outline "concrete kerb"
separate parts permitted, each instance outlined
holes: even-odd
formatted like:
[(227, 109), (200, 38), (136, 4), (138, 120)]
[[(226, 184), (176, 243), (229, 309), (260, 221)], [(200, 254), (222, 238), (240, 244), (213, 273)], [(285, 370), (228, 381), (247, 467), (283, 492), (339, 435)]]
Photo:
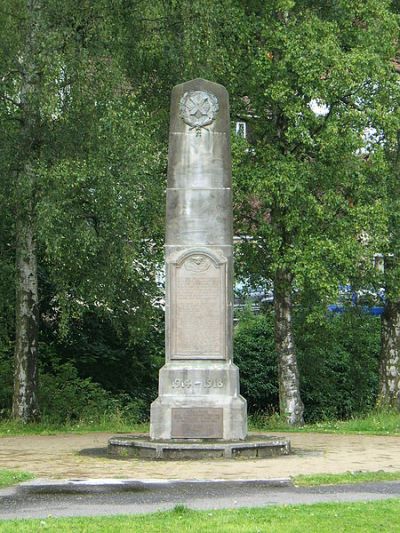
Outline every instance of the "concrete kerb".
[(58, 494), (97, 493), (138, 492), (155, 488), (185, 486), (196, 484), (229, 485), (235, 484), (243, 486), (260, 485), (273, 488), (292, 487), (293, 483), (290, 477), (285, 478), (263, 479), (236, 479), (232, 480), (216, 479), (212, 480), (208, 479), (184, 479), (180, 480), (172, 479), (76, 479), (55, 480), (40, 478), (20, 483), (14, 487), (15, 491), (19, 494)]

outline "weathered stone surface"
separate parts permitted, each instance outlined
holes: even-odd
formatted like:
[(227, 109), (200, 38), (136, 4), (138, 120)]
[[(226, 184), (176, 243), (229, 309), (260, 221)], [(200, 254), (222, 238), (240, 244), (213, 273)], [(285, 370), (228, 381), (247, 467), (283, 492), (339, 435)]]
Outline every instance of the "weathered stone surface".
[[(246, 401), (240, 396), (238, 368), (232, 363), (232, 328), (233, 287), (231, 166), (229, 104), (226, 89), (220, 85), (198, 79), (177, 86), (172, 90), (168, 174), (166, 234), (166, 365), (160, 370), (159, 396), (152, 405), (150, 434), (152, 439), (194, 438), (217, 439), (245, 439), (247, 432)], [(209, 412), (209, 420), (199, 414)]]
[(213, 189), (209, 188), (205, 189), (195, 188), (197, 189), (167, 189), (167, 214), (168, 220), (167, 239), (173, 245), (185, 245), (189, 246), (198, 245), (214, 246), (220, 244), (226, 244), (231, 238), (232, 215), (223, 213), (232, 202), (230, 189)]
[(169, 280), (168, 297), (170, 308), (175, 311), (168, 315), (169, 320), (170, 342), (169, 351), (170, 359), (223, 359), (227, 359), (227, 314), (226, 259), (221, 252), (218, 254), (202, 248), (192, 248), (169, 258), (168, 267), (168, 276)]
[(241, 441), (229, 441), (213, 442), (201, 440), (193, 441), (171, 439), (164, 441), (158, 441), (127, 435), (125, 436), (116, 436), (109, 439), (108, 450), (110, 455), (123, 458), (127, 457), (158, 460), (179, 460), (186, 459), (191, 460), (212, 458), (239, 459), (252, 459), (273, 457), (291, 454), (290, 440), (279, 437), (261, 435)]
[(171, 438), (184, 438), (221, 439), (223, 436), (223, 409), (219, 408), (190, 407), (188, 408), (172, 408), (171, 413)]

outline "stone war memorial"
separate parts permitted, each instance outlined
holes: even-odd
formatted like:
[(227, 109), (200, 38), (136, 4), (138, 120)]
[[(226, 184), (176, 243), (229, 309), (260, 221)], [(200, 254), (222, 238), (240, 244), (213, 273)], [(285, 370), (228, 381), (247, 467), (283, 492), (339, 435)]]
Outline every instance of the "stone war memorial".
[(179, 459), (213, 457), (265, 457), (290, 453), (290, 441), (272, 437), (247, 435), (247, 412), (246, 401), (239, 393), (239, 371), (233, 362), (233, 242), (229, 103), (227, 90), (221, 85), (201, 79), (196, 79), (176, 86), (172, 91), (169, 144), (165, 251), (166, 273), (166, 359), (159, 376), (159, 397), (151, 404), (150, 435), (113, 437), (109, 441), (109, 453), (116, 455), (161, 459)]

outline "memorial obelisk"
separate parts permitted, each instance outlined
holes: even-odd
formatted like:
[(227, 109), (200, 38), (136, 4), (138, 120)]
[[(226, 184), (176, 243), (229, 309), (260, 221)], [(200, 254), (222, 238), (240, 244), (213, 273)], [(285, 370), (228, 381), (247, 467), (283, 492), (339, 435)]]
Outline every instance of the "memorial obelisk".
[(176, 86), (172, 91), (169, 146), (165, 252), (166, 268), (166, 361), (159, 375), (159, 395), (151, 407), (150, 437), (154, 440), (193, 439), (217, 439), (226, 440), (245, 439), (247, 432), (247, 418), (246, 401), (239, 393), (239, 371), (232, 361), (233, 257), (230, 127), (228, 94), (224, 86), (201, 79), (197, 79)]

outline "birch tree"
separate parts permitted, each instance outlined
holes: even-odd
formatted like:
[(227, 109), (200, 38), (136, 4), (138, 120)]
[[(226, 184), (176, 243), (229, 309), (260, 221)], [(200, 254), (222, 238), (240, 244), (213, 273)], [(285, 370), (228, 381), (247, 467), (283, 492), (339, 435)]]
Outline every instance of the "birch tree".
[(7, 57), (3, 62), (1, 99), (2, 103), (2, 117), (8, 122), (12, 120), (18, 123), (13, 137), (15, 158), (9, 168), (15, 181), (14, 196), (15, 222), (16, 288), (15, 386), (12, 412), (14, 417), (27, 422), (38, 418), (37, 387), (38, 311), (37, 251), (36, 225), (34, 201), (37, 186), (35, 171), (40, 155), (42, 139), (40, 108), (40, 68), (38, 63), (40, 51), (41, 38), (40, 34), (41, 4), (39, 0), (26, 1), (25, 9), (20, 9), (22, 5), (8, 6), (1, 6), (6, 23), (5, 27), (6, 31), (16, 31), (18, 23), (23, 28), (20, 40), (12, 42), (9, 32), (4, 44), (3, 52), (12, 50), (14, 57), (12, 63)]
[(383, 261), (383, 272), (375, 276), (375, 285), (383, 287), (385, 296), (384, 311), (381, 317), (381, 343), (379, 377), (379, 390), (377, 403), (378, 407), (400, 409), (400, 263), (399, 259), (400, 233), (400, 218), (399, 214), (400, 202), (400, 183), (399, 176), (400, 148), (398, 134), (399, 102), (400, 101), (397, 82), (390, 98), (392, 112), (385, 117), (382, 117), (386, 127), (382, 131), (382, 136), (385, 140), (382, 152), (374, 157), (382, 163), (378, 168), (382, 184), (380, 190), (385, 208), (385, 231), (379, 251)]
[(387, 76), (392, 74), (391, 60), (396, 39), (396, 20), (390, 11), (390, 2), (296, 2), (289, 0), (277, 0), (264, 5), (258, 4), (248, 8), (255, 30), (251, 41), (252, 67), (243, 116), (247, 115), (252, 131), (253, 146), (244, 148), (244, 165), (236, 169), (237, 183), (242, 194), (238, 201), (239, 224), (242, 234), (253, 237), (242, 245), (242, 252), (249, 267), (248, 272), (260, 281), (272, 280), (274, 288), (275, 334), (279, 366), (280, 412), (290, 424), (301, 424), (304, 420), (292, 319), (294, 290), (309, 285), (318, 293), (334, 298), (339, 281), (345, 283), (367, 251), (361, 245), (360, 234), (376, 235), (375, 224), (382, 216), (382, 205), (366, 184), (367, 159), (360, 156), (365, 144), (364, 132), (369, 127)]
[[(400, 299), (397, 288), (398, 280), (398, 273), (394, 272), (399, 269), (393, 264), (397, 259), (397, 252), (392, 252), (386, 257), (385, 264), (385, 273), (386, 282), (385, 286), (386, 300), (381, 320), (381, 341), (380, 370), (379, 374), (380, 380), (378, 402), (378, 407), (385, 407), (394, 408), (400, 411)], [(392, 280), (395, 275), (397, 278), (393, 285)], [(396, 259), (393, 258), (396, 253)]]
[(15, 372), (12, 416), (25, 423), (38, 418), (37, 389), (37, 368), (40, 308), (38, 266), (49, 273), (54, 292), (53, 307), (55, 315), (47, 318), (68, 326), (68, 317), (92, 306), (116, 317), (116, 300), (125, 303), (118, 308), (121, 315), (138, 316), (138, 309), (149, 310), (154, 284), (151, 268), (157, 255), (142, 238), (147, 229), (148, 244), (159, 230), (152, 231), (152, 220), (157, 226), (159, 210), (152, 218), (148, 205), (162, 199), (157, 180), (151, 181), (152, 173), (159, 163), (158, 151), (144, 125), (148, 114), (139, 102), (119, 63), (118, 3), (96, 2), (69, 0), (61, 4), (55, 0), (21, 0), (15, 3), (1, 2), (0, 9), (4, 23), (0, 43), (1, 86), (0, 91), (0, 117), (4, 128), (1, 171), (7, 176), (12, 202), (5, 202), (15, 215), (14, 242), (16, 259), (15, 350)]

